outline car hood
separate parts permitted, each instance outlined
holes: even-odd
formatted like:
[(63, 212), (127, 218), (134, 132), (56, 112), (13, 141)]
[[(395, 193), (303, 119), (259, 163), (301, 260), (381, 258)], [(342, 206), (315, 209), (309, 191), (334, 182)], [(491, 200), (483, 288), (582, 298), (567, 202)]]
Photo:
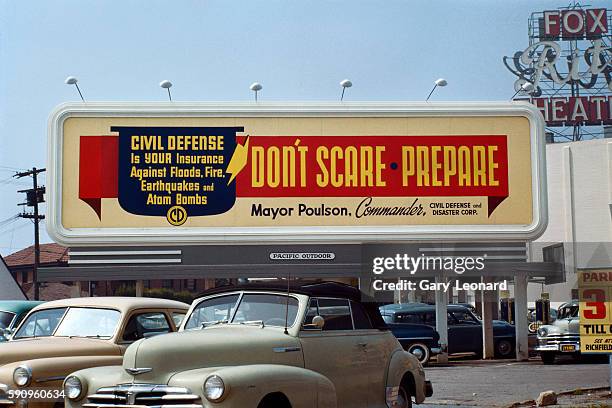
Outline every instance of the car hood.
[(579, 317), (568, 318), (558, 319), (550, 325), (541, 326), (546, 328), (549, 334), (562, 334), (569, 333), (576, 334), (580, 332), (580, 324)]
[(71, 356), (96, 355), (121, 355), (119, 347), (107, 340), (60, 337), (40, 337), (38, 338), (33, 338), (9, 341), (1, 344), (0, 349), (0, 365), (21, 361), (41, 358)]
[[(252, 326), (224, 325), (206, 328), (202, 330), (172, 333), (138, 341), (129, 347), (124, 355), (123, 368), (127, 370), (138, 368), (151, 370), (134, 376), (134, 381), (164, 383), (175, 373), (198, 368), (228, 366), (251, 364), (279, 364), (303, 366), (303, 362), (299, 339), (283, 333), (283, 328)], [(288, 348), (293, 351), (284, 352)]]

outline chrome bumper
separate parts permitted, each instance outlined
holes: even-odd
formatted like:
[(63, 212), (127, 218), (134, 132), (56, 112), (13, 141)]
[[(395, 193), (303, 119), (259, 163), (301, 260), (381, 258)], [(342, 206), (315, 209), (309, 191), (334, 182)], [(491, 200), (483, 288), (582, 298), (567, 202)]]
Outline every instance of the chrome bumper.
[(181, 405), (176, 404), (168, 405), (125, 405), (103, 404), (98, 404), (88, 403), (82, 405), (83, 407), (94, 408), (203, 408), (203, 405), (193, 405), (189, 404)]
[(535, 348), (536, 351), (543, 352), (550, 352), (550, 351), (562, 353), (574, 353), (580, 351), (580, 343), (578, 342), (565, 341), (561, 342), (555, 342), (548, 342), (544, 344), (539, 343)]
[(5, 384), (0, 383), (0, 406), (3, 407), (7, 407), (15, 405), (15, 401), (9, 400), (7, 394), (9, 387)]
[(430, 349), (431, 353), (431, 355), (437, 355), (441, 353), (442, 353), (442, 348), (440, 347), (436, 347), (438, 348), (432, 348)]

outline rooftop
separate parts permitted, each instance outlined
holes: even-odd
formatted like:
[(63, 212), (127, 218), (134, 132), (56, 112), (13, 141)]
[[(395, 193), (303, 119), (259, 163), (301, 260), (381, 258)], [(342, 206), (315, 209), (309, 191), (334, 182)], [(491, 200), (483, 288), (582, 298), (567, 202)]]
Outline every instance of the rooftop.
[[(67, 264), (69, 259), (68, 252), (68, 248), (55, 243), (40, 244), (40, 265), (62, 263)], [(34, 245), (28, 247), (7, 256), (4, 259), (9, 268), (33, 265), (34, 263)]]

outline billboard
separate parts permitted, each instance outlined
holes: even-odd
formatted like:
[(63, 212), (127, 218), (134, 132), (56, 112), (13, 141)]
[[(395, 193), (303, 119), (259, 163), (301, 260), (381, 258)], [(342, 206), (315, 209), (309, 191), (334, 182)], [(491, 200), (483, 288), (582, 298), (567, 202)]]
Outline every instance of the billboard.
[(435, 240), (527, 239), (538, 237), (546, 226), (546, 205), (543, 122), (537, 108), (525, 103), (453, 104), (361, 103), (293, 104), (207, 104), (171, 103), (167, 104), (81, 103), (62, 105), (52, 113), (49, 124), (49, 206), (47, 226), (51, 238), (66, 245), (251, 242), (351, 242)]
[(579, 306), (580, 316), (580, 353), (612, 353), (612, 270), (593, 270), (588, 271), (579, 272), (579, 292), (580, 302)]

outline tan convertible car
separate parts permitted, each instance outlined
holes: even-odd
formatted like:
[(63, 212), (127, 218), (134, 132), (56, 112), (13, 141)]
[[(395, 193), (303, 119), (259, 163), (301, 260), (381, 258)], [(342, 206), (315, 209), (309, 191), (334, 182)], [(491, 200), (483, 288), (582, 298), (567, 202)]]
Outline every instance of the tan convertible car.
[(70, 299), (48, 302), (34, 308), (21, 323), (9, 341), (0, 344), (0, 407), (24, 407), (62, 405), (62, 383), (67, 374), (83, 368), (120, 364), (127, 346), (138, 340), (177, 330), (189, 306), (183, 303), (164, 299), (109, 297), (91, 297)]
[(421, 403), (432, 394), (432, 387), (416, 357), (404, 350), (396, 338), (387, 328), (375, 303), (365, 302), (358, 290), (338, 283), (314, 283), (290, 287), (271, 284), (213, 289), (194, 302), (180, 332), (138, 341), (127, 349), (122, 366), (93, 368), (79, 371), (67, 377), (64, 384), (67, 408), (299, 408), (409, 408), (413, 401)]

